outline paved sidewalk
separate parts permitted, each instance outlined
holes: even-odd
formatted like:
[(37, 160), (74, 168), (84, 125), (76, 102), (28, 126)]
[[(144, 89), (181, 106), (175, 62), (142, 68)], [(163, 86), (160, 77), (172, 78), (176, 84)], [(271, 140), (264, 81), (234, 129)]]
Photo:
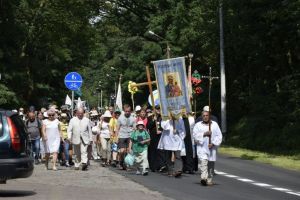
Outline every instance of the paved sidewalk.
[(34, 173), (30, 178), (13, 180), (8, 181), (6, 185), (0, 185), (0, 198), (7, 197), (11, 197), (8, 199), (36, 200), (34, 199), (57, 200), (63, 200), (70, 199), (74, 200), (91, 199), (120, 200), (124, 199), (137, 200), (169, 200), (170, 198), (165, 197), (161, 194), (159, 192), (151, 191), (145, 187), (135, 182), (106, 168), (100, 167), (99, 163), (92, 161), (88, 171), (76, 171), (73, 169), (63, 167), (59, 167), (59, 171), (45, 170), (43, 165), (39, 165), (35, 167)]

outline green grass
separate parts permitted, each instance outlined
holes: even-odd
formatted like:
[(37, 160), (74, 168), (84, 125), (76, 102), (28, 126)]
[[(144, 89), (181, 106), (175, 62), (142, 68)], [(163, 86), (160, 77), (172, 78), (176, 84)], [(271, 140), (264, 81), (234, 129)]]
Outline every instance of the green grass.
[(227, 146), (223, 146), (219, 148), (219, 153), (222, 154), (231, 156), (236, 157), (247, 160), (254, 160), (263, 163), (270, 164), (274, 166), (292, 170), (300, 171), (300, 155), (291, 156), (287, 156), (275, 155), (261, 152), (244, 149), (231, 147)]

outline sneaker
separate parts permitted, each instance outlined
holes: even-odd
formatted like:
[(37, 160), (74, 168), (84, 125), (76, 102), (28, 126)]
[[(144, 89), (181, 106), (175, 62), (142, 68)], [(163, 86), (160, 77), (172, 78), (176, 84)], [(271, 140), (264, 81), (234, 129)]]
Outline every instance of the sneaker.
[(112, 161), (111, 166), (115, 168), (117, 165), (115, 161)]
[(144, 171), (142, 174), (143, 176), (147, 176), (148, 175), (148, 171)]
[(84, 163), (82, 165), (82, 171), (87, 171), (88, 165)]
[(182, 173), (182, 172), (179, 171), (174, 173), (174, 177), (177, 178), (181, 177)]
[(159, 172), (164, 172), (166, 170), (166, 166), (162, 166), (159, 170)]
[(68, 162), (70, 166), (74, 166), (76, 164), (72, 161), (70, 161)]
[(138, 169), (136, 172), (136, 175), (141, 175), (142, 174)]
[(213, 182), (207, 182), (207, 186), (213, 186)]
[(205, 179), (201, 179), (201, 183), (203, 186), (207, 186), (207, 180)]
[(67, 161), (65, 164), (66, 167), (70, 167), (69, 163)]

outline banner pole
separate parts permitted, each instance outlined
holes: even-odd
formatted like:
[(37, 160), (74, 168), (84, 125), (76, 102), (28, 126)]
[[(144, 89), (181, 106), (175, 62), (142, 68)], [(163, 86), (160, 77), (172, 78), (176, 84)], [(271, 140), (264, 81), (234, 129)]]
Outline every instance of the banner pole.
[[(147, 64), (146, 69), (147, 78), (149, 89), (150, 95), (152, 104), (152, 108), (154, 113), (155, 118), (157, 121), (157, 116), (155, 110), (155, 105), (153, 93), (152, 84), (150, 73), (149, 67)], [(157, 123), (155, 123), (156, 127), (156, 131), (158, 131), (158, 128)]]

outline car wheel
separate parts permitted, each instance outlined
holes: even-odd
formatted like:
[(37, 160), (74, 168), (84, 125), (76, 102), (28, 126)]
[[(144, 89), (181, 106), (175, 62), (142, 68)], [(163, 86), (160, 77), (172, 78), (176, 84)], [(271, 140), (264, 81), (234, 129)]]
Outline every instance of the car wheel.
[(6, 179), (0, 179), (0, 184), (6, 184)]

